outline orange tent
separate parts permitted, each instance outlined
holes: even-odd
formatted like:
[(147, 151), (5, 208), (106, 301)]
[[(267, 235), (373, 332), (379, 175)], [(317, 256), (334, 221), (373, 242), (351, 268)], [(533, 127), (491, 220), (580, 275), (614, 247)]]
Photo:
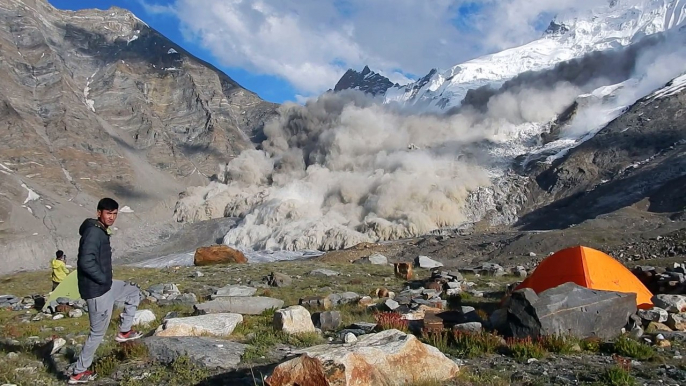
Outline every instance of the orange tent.
[(654, 307), (651, 299), (653, 295), (634, 274), (618, 261), (603, 252), (588, 247), (578, 246), (559, 251), (543, 260), (530, 276), (523, 281), (516, 289), (531, 288), (537, 293), (556, 287), (567, 282), (572, 282), (591, 289), (630, 293), (637, 293), (637, 306), (641, 309), (648, 309)]

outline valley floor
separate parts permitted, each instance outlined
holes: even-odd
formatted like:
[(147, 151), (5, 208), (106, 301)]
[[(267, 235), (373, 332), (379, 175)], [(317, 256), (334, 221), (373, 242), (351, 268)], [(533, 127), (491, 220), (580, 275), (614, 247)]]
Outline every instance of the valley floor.
[[(521, 347), (509, 343), (483, 346), (477, 337), (471, 341), (458, 343), (443, 335), (424, 335), (424, 341), (437, 347), (460, 365), (461, 372), (451, 385), (504, 385), (511, 384), (542, 385), (550, 384), (667, 385), (683, 384), (686, 380), (686, 369), (680, 356), (686, 351), (686, 334), (670, 335), (671, 346), (662, 348), (639, 343), (572, 342)], [(305, 261), (205, 267), (183, 267), (160, 269), (147, 269), (120, 267), (115, 268), (115, 278), (135, 282), (145, 289), (160, 283), (175, 283), (182, 292), (195, 294), (199, 300), (208, 298), (218, 288), (230, 284), (242, 284), (259, 288), (256, 294), (282, 299), (286, 306), (296, 304), (304, 297), (351, 291), (365, 296), (381, 286), (399, 293), (409, 283), (393, 276), (393, 266), (356, 264), (310, 260)], [(205, 369), (184, 356), (166, 366), (155, 361), (145, 347), (138, 343), (120, 347), (113, 341), (116, 317), (98, 354), (95, 369), (102, 376), (96, 385), (261, 385), (263, 377), (294, 348), (326, 343), (326, 337), (338, 338), (336, 331), (324, 335), (287, 336), (273, 330), (270, 312), (255, 316), (246, 315), (243, 322), (226, 341), (248, 344), (239, 365), (231, 371)], [(63, 373), (85, 339), (88, 327), (87, 317), (31, 321), (38, 311), (28, 310), (21, 312), (0, 310), (0, 382), (19, 385), (55, 385), (65, 383)], [(465, 275), (466, 280), (473, 281), (484, 297), (476, 297), (465, 294), (449, 299), (450, 307), (473, 306), (485, 314), (497, 307), (507, 285), (520, 279), (513, 276), (492, 277)], [(22, 297), (50, 291), (49, 272), (31, 272), (0, 277), (0, 292)], [(375, 322), (375, 313), (364, 306), (348, 304), (338, 307), (344, 328), (356, 322)], [(161, 306), (145, 301), (140, 308), (152, 310), (159, 322), (169, 311), (184, 315), (193, 312), (190, 306)], [(284, 287), (267, 287), (262, 284), (264, 277), (273, 272), (283, 273), (293, 278), (292, 286)], [(49, 356), (40, 348), (55, 337), (64, 338), (68, 343), (57, 355)], [(318, 267), (336, 271), (340, 274), (329, 278), (309, 274)], [(416, 269), (416, 277), (424, 279), (431, 275), (428, 270)], [(650, 261), (653, 265), (670, 264), (669, 258)], [(159, 323), (154, 323), (143, 332), (152, 333)], [(626, 358), (623, 362), (616, 355)]]

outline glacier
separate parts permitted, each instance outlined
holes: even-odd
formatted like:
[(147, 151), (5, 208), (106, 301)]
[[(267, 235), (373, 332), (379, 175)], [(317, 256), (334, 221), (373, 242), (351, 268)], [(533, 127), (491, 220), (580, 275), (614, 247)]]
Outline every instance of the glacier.
[(522, 73), (529, 71), (538, 71), (551, 68), (559, 63), (580, 57), (594, 51), (603, 51), (629, 45), (646, 36), (680, 27), (686, 18), (686, 0), (622, 0), (609, 2), (599, 2), (604, 4), (581, 14), (560, 15), (550, 24), (565, 27), (560, 31), (547, 30), (541, 38), (524, 45), (474, 59), (443, 70), (432, 71), (430, 78), (402, 86), (389, 88), (384, 96), (386, 103), (395, 102), (405, 105), (415, 105), (426, 111), (444, 111), (459, 105), (469, 90), (488, 85), (496, 87)]

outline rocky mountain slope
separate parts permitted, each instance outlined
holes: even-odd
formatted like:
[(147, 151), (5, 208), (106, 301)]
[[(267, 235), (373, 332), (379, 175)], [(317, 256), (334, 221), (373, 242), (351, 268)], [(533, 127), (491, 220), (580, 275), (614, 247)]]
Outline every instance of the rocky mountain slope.
[(150, 230), (171, 217), (173, 202), (186, 185), (205, 185), (217, 168), (260, 139), (263, 123), (274, 114), (276, 106), (261, 99), (212, 66), (194, 57), (125, 10), (117, 8), (106, 10), (63, 11), (55, 9), (44, 0), (0, 0), (0, 169), (0, 242), (3, 246), (2, 271), (44, 266), (57, 247), (74, 256), (78, 223), (94, 212), (94, 205), (101, 196), (112, 196), (125, 206), (118, 224), (121, 234), (115, 255), (146, 242), (140, 229)]

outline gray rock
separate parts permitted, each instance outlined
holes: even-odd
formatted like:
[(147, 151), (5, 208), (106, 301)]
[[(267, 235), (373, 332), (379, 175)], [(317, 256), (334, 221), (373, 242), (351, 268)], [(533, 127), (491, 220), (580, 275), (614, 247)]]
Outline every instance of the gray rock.
[(481, 323), (482, 321), (481, 317), (478, 315), (474, 307), (468, 306), (462, 306), (461, 308), (461, 312), (465, 322), (477, 322)]
[(358, 339), (357, 339), (356, 335), (350, 332), (349, 332), (345, 334), (344, 338), (344, 342), (349, 344), (357, 342)]
[(305, 307), (299, 305), (295, 305), (284, 309), (277, 310), (273, 317), (273, 326), (275, 330), (284, 332), (290, 334), (310, 333), (315, 332), (315, 327), (313, 323), (312, 318), (309, 312)]
[(168, 295), (166, 296), (173, 295), (181, 295), (181, 292), (175, 284), (158, 284), (152, 286), (148, 288), (148, 292), (154, 295), (155, 294)]
[(326, 297), (325, 302), (330, 302), (334, 306), (342, 305), (357, 302), (361, 298), (359, 294), (352, 292), (343, 292), (345, 293), (331, 294)]
[(68, 316), (71, 318), (79, 318), (83, 316), (83, 311), (80, 309), (74, 309), (70, 311), (69, 310)]
[(392, 311), (397, 309), (400, 306), (399, 303), (392, 299), (386, 299), (383, 304), (385, 305), (385, 307)]
[(507, 329), (508, 316), (508, 312), (506, 308), (502, 308), (494, 311), (489, 317), (488, 323), (492, 329), (503, 332)]
[(59, 304), (70, 305), (73, 301), (74, 300), (64, 297), (58, 297), (56, 300), (57, 303)]
[(157, 318), (153, 312), (149, 310), (137, 310), (134, 317), (133, 326), (146, 326), (156, 321)]
[(675, 313), (686, 312), (686, 295), (674, 295), (660, 294), (654, 296), (651, 300), (655, 306), (664, 309), (670, 313)]
[(192, 293), (186, 293), (180, 295), (174, 296), (168, 299), (158, 300), (157, 304), (161, 306), (181, 305), (192, 306), (198, 303), (196, 295)]
[(686, 313), (677, 314), (675, 313), (670, 313), (666, 322), (666, 325), (672, 329), (678, 331), (686, 331)]
[(419, 256), (415, 258), (414, 263), (415, 266), (421, 268), (427, 269), (438, 268), (443, 266), (443, 264), (430, 258), (426, 256)]
[(234, 297), (253, 296), (257, 292), (257, 288), (239, 285), (228, 285), (217, 290), (211, 297), (212, 299), (224, 297)]
[(471, 333), (477, 333), (482, 331), (482, 324), (479, 322), (470, 322), (466, 323), (458, 324), (454, 326), (453, 325), (453, 330), (456, 331), (466, 332)]
[(364, 264), (383, 265), (387, 265), (388, 261), (387, 257), (383, 255), (378, 253), (375, 253), (367, 257), (363, 257), (354, 261), (355, 264)]
[(326, 311), (313, 314), (312, 319), (315, 326), (323, 331), (334, 331), (339, 329), (341, 325), (341, 316), (340, 312), (336, 311)]
[(365, 332), (369, 333), (373, 332), (377, 325), (376, 323), (362, 322), (356, 322), (351, 325), (352, 329), (357, 329), (365, 331)]
[(326, 277), (339, 276), (340, 274), (341, 273), (332, 270), (326, 269), (315, 269), (308, 274), (311, 276), (322, 276)]
[(283, 300), (266, 297), (223, 297), (223, 298), (195, 305), (194, 308), (198, 314), (229, 313), (234, 313), (252, 315), (258, 315), (269, 309), (280, 309), (284, 304)]
[(150, 337), (142, 340), (148, 350), (152, 359), (163, 364), (167, 365), (172, 363), (182, 356), (190, 358), (191, 362), (206, 369), (232, 370), (236, 369), (247, 346), (243, 344), (235, 342), (204, 337)]
[(369, 333), (371, 332), (362, 329), (352, 328), (348, 328), (350, 329), (345, 329), (338, 332), (336, 336), (338, 340), (343, 341), (344, 341), (346, 335), (350, 333), (356, 336), (361, 336)]
[(637, 315), (642, 319), (649, 322), (656, 322), (663, 323), (667, 321), (668, 316), (668, 312), (663, 309), (658, 307), (654, 307), (654, 308), (646, 310), (641, 309), (637, 311)]
[(231, 313), (221, 313), (179, 318), (174, 318), (165, 320), (163, 325), (159, 327), (155, 333), (156, 336), (172, 337), (187, 336), (201, 336), (205, 335), (220, 336), (229, 336), (240, 322), (244, 321), (242, 315)]
[(80, 309), (88, 311), (87, 310), (87, 302), (83, 299), (78, 299), (73, 302), (73, 306)]
[(267, 284), (273, 287), (286, 287), (292, 285), (292, 279), (287, 275), (281, 273), (273, 272), (267, 277)]
[(507, 322), (506, 335), (520, 338), (529, 337), (536, 337), (540, 335), (569, 335), (579, 338), (597, 337), (601, 339), (612, 339), (618, 336), (632, 315), (636, 313), (636, 294), (594, 290), (579, 286), (573, 283), (567, 283), (544, 291), (537, 296), (532, 290), (528, 288), (514, 292), (509, 300), (507, 307)]

